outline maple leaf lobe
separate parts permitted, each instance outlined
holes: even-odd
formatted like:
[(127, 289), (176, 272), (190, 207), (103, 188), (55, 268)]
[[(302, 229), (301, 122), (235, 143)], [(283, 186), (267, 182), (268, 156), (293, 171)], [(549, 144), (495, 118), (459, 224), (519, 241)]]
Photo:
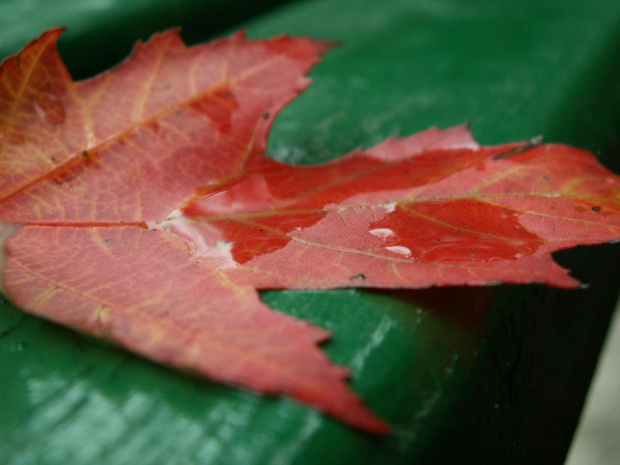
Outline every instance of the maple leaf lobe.
[[(161, 218), (191, 196), (197, 188), (243, 168), (257, 153), (262, 154), (272, 119), (258, 118), (267, 112), (274, 115), (310, 82), (303, 75), (318, 59), (318, 55), (328, 49), (330, 44), (282, 36), (266, 42), (248, 41), (242, 33), (198, 47), (186, 48), (175, 31), (159, 34), (146, 43), (137, 45), (132, 56), (114, 69), (88, 80), (73, 84), (55, 48), (59, 29), (46, 34), (27, 49), (39, 48), (38, 54), (46, 59), (30, 64), (32, 76), (52, 69), (54, 92), (67, 115), (65, 123), (51, 128), (37, 115), (39, 88), (23, 93), (6, 91), (8, 100), (20, 97), (7, 117), (4, 132), (28, 135), (29, 145), (4, 143), (0, 167), (5, 175), (0, 185), (4, 220), (18, 223), (38, 221), (43, 222), (135, 222)], [(295, 54), (282, 53), (286, 43), (295, 49)], [(37, 157), (21, 157), (23, 151), (39, 152)], [(62, 202), (40, 202), (41, 198), (60, 198)], [(12, 80), (11, 73), (4, 72), (4, 79)]]

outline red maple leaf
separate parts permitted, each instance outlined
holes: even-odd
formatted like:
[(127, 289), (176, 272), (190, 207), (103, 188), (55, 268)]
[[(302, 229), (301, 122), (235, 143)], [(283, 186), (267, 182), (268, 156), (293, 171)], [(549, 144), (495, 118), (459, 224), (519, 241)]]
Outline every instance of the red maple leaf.
[(264, 156), (269, 128), (276, 113), (310, 83), (303, 75), (331, 45), (309, 39), (284, 36), (262, 41), (248, 41), (243, 34), (186, 49), (175, 31), (161, 34), (136, 47), (132, 57), (114, 70), (89, 80), (73, 83), (55, 49), (60, 30), (52, 30), (28, 45), (22, 53), (5, 61), (0, 69), (0, 257), (2, 291), (24, 310), (106, 339), (148, 357), (216, 380), (271, 394), (285, 394), (312, 405), (359, 429), (385, 434), (390, 427), (370, 411), (346, 385), (347, 369), (332, 365), (317, 345), (329, 337), (326, 331), (269, 310), (261, 301), (256, 289), (321, 289), (347, 286), (404, 287), (543, 282), (558, 287), (575, 288), (579, 283), (551, 259), (551, 252), (581, 244), (593, 244), (620, 239), (620, 178), (601, 167), (590, 153), (565, 146), (523, 143), (481, 148), (473, 141), (467, 128), (432, 129), (407, 138), (389, 140), (369, 150), (354, 152), (325, 165), (300, 167), (277, 162)]

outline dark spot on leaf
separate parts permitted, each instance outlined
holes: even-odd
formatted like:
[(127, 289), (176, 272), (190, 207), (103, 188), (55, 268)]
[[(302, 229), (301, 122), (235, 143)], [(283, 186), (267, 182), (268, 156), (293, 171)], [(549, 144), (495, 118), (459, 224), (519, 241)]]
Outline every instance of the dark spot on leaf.
[(85, 150), (81, 152), (82, 157), (83, 157), (90, 162), (90, 161), (94, 161), (96, 156), (96, 152), (89, 152)]
[(595, 206), (590, 209), (595, 212), (600, 212), (601, 209), (600, 206)]
[(268, 119), (270, 116), (270, 111), (269, 113), (268, 111), (263, 114), (263, 119)]
[(543, 180), (548, 181), (550, 181), (550, 177), (546, 176), (543, 176)]
[(101, 240), (105, 243), (110, 243), (111, 241), (112, 240), (108, 238), (104, 238)]

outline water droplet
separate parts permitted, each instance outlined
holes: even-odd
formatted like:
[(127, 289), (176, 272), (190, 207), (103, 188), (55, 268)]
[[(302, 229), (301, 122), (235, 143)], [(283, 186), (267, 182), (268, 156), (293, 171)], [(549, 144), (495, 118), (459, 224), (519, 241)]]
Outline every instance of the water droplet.
[(411, 251), (409, 248), (402, 246), (390, 246), (384, 248), (389, 251), (397, 254), (402, 256), (409, 257), (411, 256)]
[(58, 125), (64, 122), (65, 118), (65, 111), (64, 106), (60, 100), (55, 95), (49, 94), (41, 98), (32, 104), (35, 112), (41, 120), (48, 124), (54, 125)]
[(35, 111), (40, 118), (44, 121), (45, 121), (45, 111), (39, 105), (35, 104), (34, 103), (34, 107)]
[(397, 203), (395, 202), (391, 202), (384, 205), (385, 210), (386, 208), (386, 213), (391, 213), (395, 211), (396, 209)]
[(384, 239), (393, 235), (394, 231), (388, 228), (378, 228), (370, 230), (369, 229), (369, 233), (377, 237)]

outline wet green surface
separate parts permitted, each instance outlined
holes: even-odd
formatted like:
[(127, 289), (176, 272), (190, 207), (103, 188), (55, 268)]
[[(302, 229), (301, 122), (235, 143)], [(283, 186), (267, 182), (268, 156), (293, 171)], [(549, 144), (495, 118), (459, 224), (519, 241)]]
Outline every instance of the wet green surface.
[[(354, 388), (367, 399), (370, 406), (396, 426), (392, 437), (378, 438), (358, 433), (288, 399), (268, 399), (187, 376), (23, 314), (5, 302), (0, 308), (0, 463), (15, 464), (234, 464), (562, 463), (618, 289), (619, 247), (605, 246), (560, 254), (560, 260), (592, 286), (586, 291), (559, 291), (536, 286), (418, 291), (382, 292), (340, 290), (325, 292), (272, 292), (262, 295), (273, 308), (332, 330), (334, 337), (324, 348), (336, 362), (352, 368)], [(547, 140), (569, 143), (600, 151), (607, 164), (619, 168), (617, 155), (620, 93), (620, 7), (606, 1), (570, 2), (553, 0), (524, 2), (467, 1), (296, 1), (247, 25), (251, 37), (287, 32), (342, 41), (313, 72), (314, 85), (280, 115), (270, 138), (269, 153), (288, 162), (311, 163), (326, 161), (362, 145), (366, 147), (398, 132), (406, 135), (432, 125), (449, 126), (470, 120), (475, 137), (485, 145), (527, 139), (542, 133)], [(214, 26), (196, 27), (198, 19), (209, 16), (208, 8), (199, 13), (162, 12), (158, 2), (111, 2), (96, 19), (75, 7), (71, 25), (86, 34), (67, 35), (64, 48), (75, 75), (95, 74), (130, 50), (127, 42), (150, 35), (149, 17), (163, 17), (189, 27), (194, 41), (222, 30)], [(32, 31), (56, 16), (12, 9), (15, 22)], [(121, 38), (109, 24), (115, 16), (136, 28), (124, 26)], [(3, 31), (0, 48), (17, 47)], [(0, 18), (11, 3), (0, 1)]]
[(235, 26), (241, 22), (291, 0), (245, 0), (241, 2), (232, 2), (225, 0), (56, 0), (0, 0), (0, 59), (13, 54), (46, 29), (57, 27), (68, 27), (67, 31), (59, 43), (59, 47), (74, 78), (83, 78), (113, 66), (126, 56), (137, 41), (146, 39), (156, 32), (182, 26), (182, 35), (187, 42), (194, 43)]

